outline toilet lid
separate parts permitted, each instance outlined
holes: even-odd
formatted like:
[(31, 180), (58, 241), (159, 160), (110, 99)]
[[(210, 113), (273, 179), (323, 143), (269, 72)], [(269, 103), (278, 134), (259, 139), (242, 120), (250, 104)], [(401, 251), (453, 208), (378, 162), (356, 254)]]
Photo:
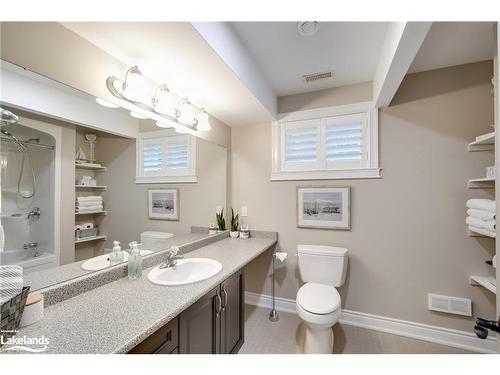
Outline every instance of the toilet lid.
[(299, 289), (297, 296), (297, 303), (305, 310), (314, 314), (328, 314), (340, 308), (341, 302), (340, 296), (335, 287), (327, 285), (311, 283), (307, 283)]

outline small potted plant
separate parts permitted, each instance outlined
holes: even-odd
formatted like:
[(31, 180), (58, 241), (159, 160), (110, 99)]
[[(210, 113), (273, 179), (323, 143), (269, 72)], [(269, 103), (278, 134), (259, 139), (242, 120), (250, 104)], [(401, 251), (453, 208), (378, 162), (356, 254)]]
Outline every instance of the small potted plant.
[(233, 209), (231, 209), (230, 229), (230, 237), (235, 238), (237, 238), (239, 235), (239, 214), (235, 214)]
[(216, 213), (216, 219), (219, 233), (226, 230), (224, 214), (224, 210), (223, 208), (219, 211), (221, 212)]

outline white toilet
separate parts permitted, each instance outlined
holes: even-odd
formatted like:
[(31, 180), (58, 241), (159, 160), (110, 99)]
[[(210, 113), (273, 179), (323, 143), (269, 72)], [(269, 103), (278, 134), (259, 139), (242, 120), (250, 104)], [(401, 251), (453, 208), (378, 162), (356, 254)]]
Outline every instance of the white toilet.
[(339, 319), (341, 311), (341, 298), (336, 288), (344, 284), (348, 260), (348, 249), (336, 247), (309, 245), (298, 245), (297, 250), (299, 270), (302, 278), (305, 283), (298, 291), (296, 299), (296, 307), (299, 317), (305, 322), (306, 330), (304, 352), (311, 354), (332, 354), (334, 338), (332, 328)]
[(143, 249), (147, 249), (147, 246), (163, 241), (170, 238), (174, 237), (174, 234), (166, 232), (150, 231), (145, 231), (140, 234), (140, 238), (141, 244)]

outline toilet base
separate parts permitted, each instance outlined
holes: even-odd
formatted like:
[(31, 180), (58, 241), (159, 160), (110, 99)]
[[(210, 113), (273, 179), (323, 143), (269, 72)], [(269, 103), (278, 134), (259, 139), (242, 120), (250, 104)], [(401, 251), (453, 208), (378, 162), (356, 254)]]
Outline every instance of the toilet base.
[(332, 354), (333, 352), (334, 337), (332, 327), (311, 327), (306, 325), (305, 339), (304, 346), (304, 354)]

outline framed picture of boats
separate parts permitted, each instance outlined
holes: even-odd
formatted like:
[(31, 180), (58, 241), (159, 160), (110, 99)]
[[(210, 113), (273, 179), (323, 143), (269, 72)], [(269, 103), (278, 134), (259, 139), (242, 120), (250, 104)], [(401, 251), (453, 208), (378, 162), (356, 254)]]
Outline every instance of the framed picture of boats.
[(179, 220), (179, 196), (178, 189), (149, 189), (148, 192), (148, 196), (149, 218), (154, 219), (168, 220), (177, 221)]
[(297, 226), (303, 228), (331, 229), (350, 230), (350, 187), (297, 187)]

